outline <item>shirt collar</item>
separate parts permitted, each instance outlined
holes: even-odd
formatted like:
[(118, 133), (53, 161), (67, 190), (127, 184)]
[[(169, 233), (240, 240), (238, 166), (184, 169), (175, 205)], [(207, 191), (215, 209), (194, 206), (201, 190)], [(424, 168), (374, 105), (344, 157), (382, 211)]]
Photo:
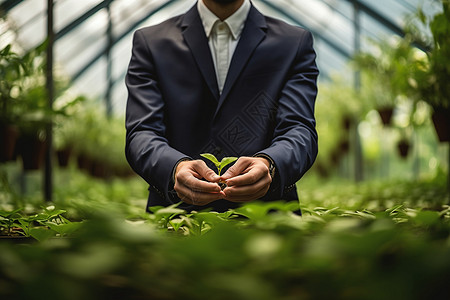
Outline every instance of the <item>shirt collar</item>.
[[(227, 24), (229, 28), (233, 38), (235, 40), (239, 38), (243, 30), (246, 19), (251, 7), (249, 0), (244, 0), (244, 2), (238, 10), (231, 16), (224, 20)], [(212, 32), (215, 23), (220, 19), (213, 13), (209, 10), (203, 2), (203, 0), (199, 0), (197, 3), (197, 8), (207, 37), (209, 38)]]

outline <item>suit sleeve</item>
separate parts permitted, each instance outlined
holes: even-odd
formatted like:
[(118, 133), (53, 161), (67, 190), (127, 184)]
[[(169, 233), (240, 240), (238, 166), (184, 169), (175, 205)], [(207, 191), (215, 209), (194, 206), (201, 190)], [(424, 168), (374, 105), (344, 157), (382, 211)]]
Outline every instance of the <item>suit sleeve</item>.
[(318, 138), (315, 126), (314, 108), (317, 91), (317, 79), (319, 72), (315, 62), (316, 55), (313, 46), (313, 39), (310, 32), (304, 31), (303, 35), (300, 39), (297, 54), (292, 66), (288, 78), (280, 95), (279, 104), (276, 117), (276, 125), (270, 147), (260, 152), (269, 156), (273, 159), (277, 172), (276, 179), (274, 183), (273, 192), (276, 190), (277, 197), (283, 197), (284, 191), (295, 184), (313, 164), (317, 155), (318, 149)]
[(168, 191), (172, 176), (172, 172), (174, 167), (178, 161), (187, 156), (170, 146), (165, 136), (166, 128), (164, 121), (164, 101), (159, 88), (157, 74), (152, 55), (147, 45), (144, 35), (141, 31), (136, 31), (133, 38), (132, 56), (129, 65), (125, 80), (128, 91), (128, 97), (126, 111), (126, 157), (131, 167), (154, 189), (164, 198), (169, 199)]

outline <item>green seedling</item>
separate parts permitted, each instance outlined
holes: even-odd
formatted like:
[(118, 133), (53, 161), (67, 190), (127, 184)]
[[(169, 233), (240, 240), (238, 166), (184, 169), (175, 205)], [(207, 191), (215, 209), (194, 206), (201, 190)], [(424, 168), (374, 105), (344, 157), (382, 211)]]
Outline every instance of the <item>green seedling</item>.
[[(220, 176), (222, 171), (224, 167), (237, 160), (239, 158), (235, 157), (225, 157), (219, 162), (217, 158), (212, 154), (208, 153), (203, 153), (205, 154), (199, 154), (203, 157), (209, 160), (214, 163), (218, 171), (218, 176)], [(219, 181), (219, 185), (223, 190), (226, 186), (226, 183), (223, 181)]]
[(199, 154), (203, 157), (209, 160), (214, 163), (218, 171), (218, 175), (220, 176), (222, 171), (224, 167), (238, 159), (237, 157), (225, 157), (219, 162), (217, 158), (212, 154), (208, 153), (203, 153), (205, 154)]

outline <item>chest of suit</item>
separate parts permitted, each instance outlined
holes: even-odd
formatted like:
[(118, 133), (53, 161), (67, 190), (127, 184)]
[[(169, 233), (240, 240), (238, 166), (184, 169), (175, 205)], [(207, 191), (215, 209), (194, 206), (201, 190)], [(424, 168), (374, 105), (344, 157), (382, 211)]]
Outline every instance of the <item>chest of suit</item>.
[(185, 29), (174, 27), (170, 31), (149, 43), (149, 49), (152, 54), (160, 89), (165, 102), (165, 122), (167, 130), (166, 134), (172, 146), (193, 156), (203, 152), (216, 152), (217, 156), (237, 155), (251, 155), (269, 145), (273, 128), (276, 122), (277, 100), (287, 78), (298, 47), (293, 39), (288, 38), (280, 40), (280, 35), (272, 33), (270, 27), (264, 32), (259, 28), (254, 33), (245, 28), (231, 62), (223, 94), (219, 95), (213, 63), (207, 39), (202, 28), (191, 28)]

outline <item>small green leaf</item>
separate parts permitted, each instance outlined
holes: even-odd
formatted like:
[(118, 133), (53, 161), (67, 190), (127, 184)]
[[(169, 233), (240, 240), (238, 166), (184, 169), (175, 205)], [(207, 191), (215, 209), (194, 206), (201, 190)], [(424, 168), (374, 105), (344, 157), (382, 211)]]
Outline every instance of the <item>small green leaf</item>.
[(29, 236), (30, 232), (28, 231), (30, 231), (30, 227), (31, 225), (29, 221), (24, 218), (22, 218), (18, 220), (20, 224), (20, 228), (24, 231), (26, 236)]
[(173, 227), (174, 231), (178, 231), (180, 228), (180, 227), (184, 225), (185, 223), (184, 219), (176, 218), (177, 219), (173, 219), (169, 221), (169, 224)]
[(46, 222), (45, 225), (47, 225), (50, 229), (59, 234), (64, 235), (70, 234), (74, 232), (80, 228), (82, 224), (81, 222), (72, 222), (65, 224), (58, 224), (50, 222)]
[(220, 164), (221, 164), (213, 154), (207, 153), (203, 153), (205, 154), (199, 154), (203, 157), (209, 160), (214, 163), (217, 168), (219, 168)]
[(12, 52), (10, 52), (11, 46), (11, 44), (8, 44), (5, 48), (0, 51), (0, 56), (6, 56)]
[(19, 212), (24, 209), (22, 208), (18, 208), (18, 209), (11, 211), (7, 211), (1, 210), (0, 212), (0, 216), (1, 216), (8, 219), (12, 216), (19, 213)]
[(186, 211), (182, 209), (177, 208), (177, 206), (181, 203), (177, 203), (167, 207), (163, 207), (155, 211), (154, 212), (155, 215), (163, 216), (173, 218), (171, 217), (185, 213)]
[(416, 222), (420, 225), (425, 226), (430, 226), (436, 224), (440, 219), (440, 217), (439, 212), (435, 211), (419, 211), (415, 217), (414, 220)]
[(50, 238), (55, 236), (55, 231), (44, 228), (32, 228), (30, 231), (30, 236), (34, 238), (40, 242), (44, 241)]
[(220, 163), (220, 169), (221, 169), (231, 163), (237, 160), (239, 158), (235, 157), (224, 157)]

